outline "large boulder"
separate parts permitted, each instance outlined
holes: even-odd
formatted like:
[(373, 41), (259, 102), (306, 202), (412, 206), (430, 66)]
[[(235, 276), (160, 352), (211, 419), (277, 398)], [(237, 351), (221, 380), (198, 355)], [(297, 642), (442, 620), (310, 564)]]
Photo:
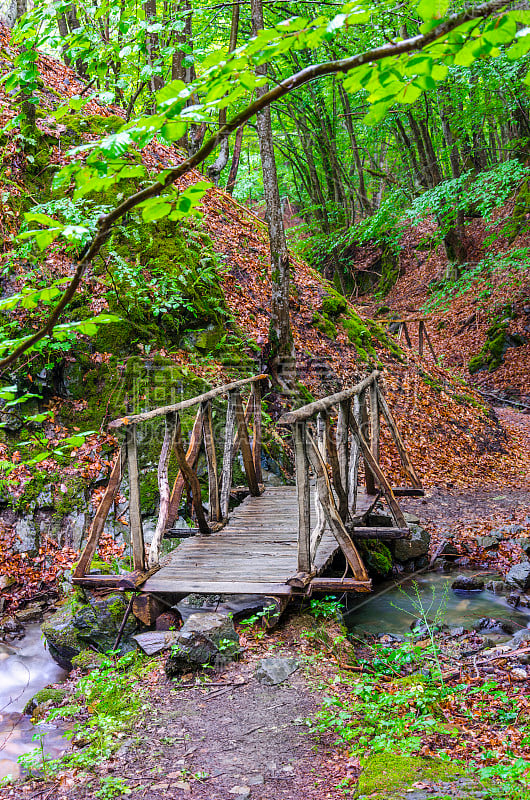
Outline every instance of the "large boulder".
[(476, 576), (459, 575), (452, 583), (451, 587), (454, 591), (467, 592), (473, 592), (482, 591), (484, 588), (484, 580)]
[(79, 633), (74, 623), (75, 613), (71, 607), (65, 606), (59, 610), (45, 621), (41, 627), (42, 632), (46, 639), (49, 651), (51, 656), (63, 669), (70, 670), (72, 667), (72, 658), (80, 653), (84, 646), (79, 637)]
[(429, 551), (430, 543), (430, 534), (421, 526), (417, 524), (410, 524), (409, 528), (411, 535), (411, 539), (399, 539), (394, 541), (394, 558), (398, 561), (402, 563), (427, 555)]
[(525, 560), (516, 564), (511, 568), (506, 576), (506, 584), (510, 587), (523, 590), (523, 591), (530, 587), (530, 561)]
[[(112, 650), (127, 607), (121, 594), (112, 594), (104, 598), (96, 600), (91, 598), (89, 602), (79, 607), (66, 606), (58, 611), (44, 622), (41, 629), (48, 643), (50, 653), (59, 665), (68, 670), (72, 669), (72, 659), (85, 649), (91, 647), (102, 653)], [(135, 618), (130, 616), (123, 631), (120, 649), (125, 652), (133, 646), (127, 641), (137, 628)]]
[[(84, 606), (76, 613), (74, 623), (81, 640), (94, 647), (100, 652), (106, 652), (113, 649), (116, 638), (127, 609), (127, 605), (122, 595), (117, 593), (97, 600), (91, 598), (88, 604)], [(136, 619), (130, 614), (122, 635), (122, 640), (125, 644), (128, 638), (136, 631)]]
[(202, 666), (231, 660), (237, 657), (240, 651), (239, 640), (231, 618), (225, 615), (214, 613), (198, 613), (190, 616), (180, 630), (175, 633), (175, 640), (165, 666), (166, 674), (170, 677), (201, 668)]

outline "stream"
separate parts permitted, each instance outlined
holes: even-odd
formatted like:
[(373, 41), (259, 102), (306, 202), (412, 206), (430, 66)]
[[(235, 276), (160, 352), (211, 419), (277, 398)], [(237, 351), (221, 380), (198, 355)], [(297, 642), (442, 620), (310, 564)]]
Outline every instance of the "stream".
[(26, 704), (36, 692), (47, 686), (64, 680), (67, 673), (55, 663), (44, 646), (39, 623), (27, 624), (24, 638), (12, 644), (0, 643), (0, 779), (10, 775), (17, 778), (21, 773), (21, 768), (17, 761), (18, 757), (35, 749), (38, 745), (31, 739), (37, 730), (45, 734), (43, 740), (44, 753), (53, 759), (57, 757), (68, 747), (63, 735), (64, 730), (54, 725), (41, 724), (37, 727), (33, 725), (29, 716), (22, 713)]
[[(419, 598), (428, 618), (434, 619), (439, 611), (441, 622), (451, 627), (471, 628), (479, 619), (487, 617), (502, 621), (509, 620), (522, 629), (530, 626), (530, 609), (515, 609), (507, 603), (505, 598), (486, 589), (480, 592), (455, 592), (450, 588), (458, 573), (470, 575), (477, 573), (461, 571), (448, 573), (430, 572), (411, 577), (398, 586), (393, 582), (380, 585), (372, 597), (351, 596), (343, 615), (345, 624), (352, 633), (363, 633), (378, 634), (387, 633), (404, 635), (410, 631), (411, 623), (421, 616), (413, 583), (418, 587)], [(486, 582), (494, 576), (488, 574)]]

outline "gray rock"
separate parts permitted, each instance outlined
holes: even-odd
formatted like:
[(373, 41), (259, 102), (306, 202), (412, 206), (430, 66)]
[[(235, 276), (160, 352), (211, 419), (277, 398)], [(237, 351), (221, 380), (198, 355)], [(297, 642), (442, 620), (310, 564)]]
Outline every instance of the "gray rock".
[(475, 622), (472, 627), (475, 630), (480, 632), (487, 631), (491, 633), (506, 633), (510, 635), (514, 634), (518, 627), (515, 623), (509, 620), (497, 620), (493, 618), (484, 617)]
[(402, 539), (394, 541), (394, 556), (396, 560), (403, 563), (416, 558), (427, 555), (429, 551), (430, 541), (430, 534), (423, 528), (419, 525), (410, 523), (409, 527), (411, 534), (411, 540)]
[[(89, 603), (75, 610), (68, 606), (58, 611), (42, 624), (41, 629), (49, 645), (50, 653), (59, 665), (66, 669), (72, 669), (72, 659), (89, 645), (102, 653), (112, 650), (127, 607), (123, 597), (116, 593), (99, 600), (91, 599)], [(136, 629), (136, 620), (130, 616), (124, 629), (120, 649), (124, 653), (132, 648), (128, 640)]]
[[(94, 647), (100, 652), (106, 652), (112, 650), (127, 607), (126, 603), (121, 594), (116, 593), (97, 600), (90, 598), (89, 603), (81, 608), (75, 615), (74, 624), (81, 640)], [(122, 649), (127, 651), (126, 640), (136, 631), (136, 622), (134, 617), (130, 614), (122, 635)]]
[(13, 551), (18, 554), (23, 553), (31, 553), (36, 554), (38, 549), (38, 534), (34, 521), (29, 519), (20, 519), (15, 526), (15, 533), (18, 540), (13, 543)]
[(506, 527), (504, 526), (490, 531), (489, 530), (488, 536), (494, 538), (497, 542), (501, 542), (505, 537), (506, 531)]
[(41, 491), (36, 498), (36, 506), (41, 509), (53, 509), (54, 503), (53, 496), (51, 488)]
[(40, 619), (42, 615), (45, 606), (45, 602), (33, 602), (20, 609), (15, 612), (16, 619), (23, 624), (32, 621)]
[(227, 661), (232, 660), (238, 656), (240, 652), (239, 640), (231, 618), (217, 613), (208, 612), (192, 614), (186, 621), (182, 628), (176, 633), (175, 640), (165, 666), (166, 674), (171, 677), (216, 661)]
[(174, 631), (148, 631), (148, 632), (137, 634), (132, 638), (139, 646), (144, 653), (150, 656), (162, 652), (171, 648), (178, 638), (178, 632)]
[(514, 565), (509, 571), (506, 577), (506, 582), (509, 587), (514, 588), (522, 589), (523, 591), (530, 587), (530, 561), (525, 560)]
[(416, 515), (414, 513), (408, 512), (404, 512), (404, 516), (405, 520), (409, 523), (418, 524), (420, 523), (420, 518)]
[(85, 513), (81, 512), (75, 516), (72, 515), (71, 530), (70, 534), (72, 543), (72, 548), (75, 550), (80, 550), (85, 531), (87, 519)]
[(530, 538), (528, 537), (525, 537), (513, 540), (514, 543), (521, 547), (526, 554), (530, 555)]
[(486, 550), (491, 549), (498, 547), (499, 543), (499, 539), (493, 536), (489, 535), (486, 535), (477, 537), (476, 542), (479, 547)]
[(74, 612), (70, 607), (66, 606), (58, 611), (45, 621), (41, 627), (42, 632), (46, 639), (49, 651), (52, 657), (63, 669), (72, 670), (72, 658), (80, 653), (83, 648), (83, 644), (79, 638), (78, 632), (74, 624)]
[(513, 649), (517, 649), (521, 647), (526, 643), (530, 643), (530, 629), (525, 628), (517, 631), (513, 636), (510, 643)]
[(453, 637), (457, 637), (462, 636), (465, 632), (465, 630), (463, 626), (457, 626), (453, 627), (450, 627), (449, 632), (450, 636)]
[(485, 588), (491, 591), (495, 594), (501, 594), (505, 591), (506, 586), (504, 582), (499, 580), (492, 580), (486, 584)]
[(255, 677), (262, 683), (268, 685), (275, 685), (283, 682), (298, 669), (299, 665), (296, 659), (283, 657), (262, 658), (257, 667), (255, 673)]
[(484, 588), (484, 581), (476, 576), (470, 576), (458, 575), (451, 585), (451, 588), (456, 591), (463, 591), (467, 592), (472, 591), (482, 591)]

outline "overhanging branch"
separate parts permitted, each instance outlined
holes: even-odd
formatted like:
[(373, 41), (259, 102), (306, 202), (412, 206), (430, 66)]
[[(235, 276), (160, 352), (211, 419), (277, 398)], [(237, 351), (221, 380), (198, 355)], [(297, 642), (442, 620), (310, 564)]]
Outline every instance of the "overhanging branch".
[(167, 171), (163, 180), (155, 182), (127, 198), (109, 213), (100, 217), (96, 235), (78, 262), (74, 277), (43, 327), (16, 348), (11, 354), (0, 360), (0, 370), (5, 368), (40, 340), (51, 333), (61, 314), (74, 295), (89, 264), (97, 254), (107, 238), (114, 223), (141, 203), (160, 194), (179, 179), (202, 163), (215, 149), (220, 142), (264, 108), (307, 83), (325, 76), (347, 72), (363, 65), (422, 49), (438, 40), (468, 21), (484, 19), (514, 3), (503, 0), (492, 1), (450, 16), (431, 31), (397, 42), (392, 42), (357, 55), (342, 59), (309, 66), (283, 80), (236, 115), (207, 140), (197, 152), (177, 166)]

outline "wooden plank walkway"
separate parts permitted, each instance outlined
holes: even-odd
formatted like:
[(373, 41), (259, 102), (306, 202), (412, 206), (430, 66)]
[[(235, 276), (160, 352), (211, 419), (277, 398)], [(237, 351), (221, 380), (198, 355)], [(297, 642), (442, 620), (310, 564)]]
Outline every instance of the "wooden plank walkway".
[[(221, 531), (208, 535), (197, 535), (185, 540), (161, 561), (161, 568), (143, 585), (143, 591), (155, 593), (226, 593), (288, 596), (294, 591), (286, 582), (297, 573), (298, 529), (298, 507), (296, 487), (292, 486), (268, 487), (260, 497), (248, 497), (232, 512), (228, 523)], [(321, 574), (340, 548), (333, 535), (327, 530), (317, 551), (315, 567), (317, 574)]]

